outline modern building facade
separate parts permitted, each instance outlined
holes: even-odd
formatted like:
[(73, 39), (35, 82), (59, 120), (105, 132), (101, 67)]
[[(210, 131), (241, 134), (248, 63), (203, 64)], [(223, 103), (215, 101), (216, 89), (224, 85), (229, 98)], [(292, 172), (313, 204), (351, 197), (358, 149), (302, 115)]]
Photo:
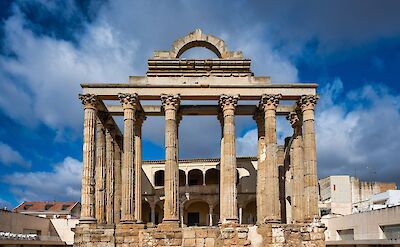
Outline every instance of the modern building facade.
[[(356, 177), (345, 175), (339, 176), (330, 176), (319, 180), (320, 194), (320, 205), (319, 205), (322, 215), (332, 214), (335, 215), (348, 215), (355, 212), (368, 211), (374, 203), (371, 199), (374, 195), (391, 190), (397, 190), (397, 186), (396, 183), (388, 183), (372, 181), (371, 182), (361, 181)], [(395, 191), (391, 193), (394, 195)]]

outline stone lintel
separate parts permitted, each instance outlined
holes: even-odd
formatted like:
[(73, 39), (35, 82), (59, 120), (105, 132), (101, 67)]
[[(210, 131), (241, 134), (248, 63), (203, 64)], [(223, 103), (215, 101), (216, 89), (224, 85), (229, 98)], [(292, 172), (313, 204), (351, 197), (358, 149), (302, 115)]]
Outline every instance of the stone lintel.
[(99, 99), (106, 100), (118, 100), (118, 93), (137, 93), (140, 100), (159, 100), (161, 94), (165, 94), (180, 95), (182, 100), (219, 100), (220, 95), (224, 94), (231, 95), (240, 95), (241, 101), (246, 100), (259, 100), (263, 94), (282, 94), (282, 100), (297, 100), (303, 95), (316, 95), (317, 84), (305, 84), (301, 83), (295, 84), (248, 85), (213, 85), (207, 84), (185, 85), (170, 85), (166, 84), (162, 85), (145, 85), (121, 84), (98, 84), (81, 84), (84, 94), (95, 94)]
[(206, 74), (208, 75), (197, 76), (187, 75), (175, 76), (171, 75), (157, 76), (152, 77), (148, 76), (129, 76), (129, 84), (134, 85), (190, 85), (241, 85), (271, 85), (272, 83), (271, 77), (267, 76), (252, 76), (248, 75), (226, 76), (220, 76), (212, 75)]
[[(219, 111), (219, 106), (213, 105), (180, 105), (180, 114), (185, 115), (218, 115)], [(161, 105), (143, 105), (142, 108), (146, 116), (163, 116), (164, 114)], [(257, 108), (255, 105), (238, 105), (234, 115), (254, 115)], [(107, 109), (109, 113), (113, 116), (123, 116), (123, 108), (119, 105), (106, 105)], [(282, 105), (277, 107), (277, 115), (287, 115), (296, 108), (296, 105)]]

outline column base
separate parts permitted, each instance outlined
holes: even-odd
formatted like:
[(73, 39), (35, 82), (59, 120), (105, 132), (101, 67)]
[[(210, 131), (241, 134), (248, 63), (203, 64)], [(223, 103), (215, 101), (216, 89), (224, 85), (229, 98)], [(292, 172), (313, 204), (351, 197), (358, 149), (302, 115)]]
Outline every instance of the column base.
[(163, 220), (161, 224), (158, 224), (158, 228), (164, 228), (162, 227), (173, 228), (180, 228), (180, 221), (178, 220)]
[(120, 224), (136, 224), (136, 220), (123, 220), (125, 221), (120, 221)]
[(79, 219), (79, 223), (82, 224), (96, 224), (97, 222), (97, 220), (95, 218), (91, 217), (83, 217)]

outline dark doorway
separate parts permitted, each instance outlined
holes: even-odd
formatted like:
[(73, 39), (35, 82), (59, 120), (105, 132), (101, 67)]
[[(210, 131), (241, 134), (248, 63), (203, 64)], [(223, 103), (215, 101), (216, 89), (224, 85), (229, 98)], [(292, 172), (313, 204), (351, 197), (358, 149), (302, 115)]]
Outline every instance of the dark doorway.
[(199, 212), (188, 212), (188, 226), (198, 226), (200, 222), (200, 216)]

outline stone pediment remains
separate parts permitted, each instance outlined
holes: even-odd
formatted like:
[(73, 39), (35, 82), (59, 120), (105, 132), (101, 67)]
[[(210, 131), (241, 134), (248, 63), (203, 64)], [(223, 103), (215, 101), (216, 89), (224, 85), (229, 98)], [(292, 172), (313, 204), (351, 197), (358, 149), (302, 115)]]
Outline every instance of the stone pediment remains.
[[(255, 77), (251, 69), (251, 60), (244, 58), (241, 51), (229, 51), (223, 40), (212, 35), (205, 34), (199, 29), (196, 30), (175, 41), (169, 51), (155, 51), (153, 57), (148, 60), (148, 70), (145, 77), (135, 76), (130, 76), (130, 82), (136, 84), (150, 83), (175, 84), (205, 84), (209, 85), (222, 84), (241, 84), (245, 85), (250, 84), (271, 84), (270, 77)], [(196, 47), (203, 47), (213, 52), (219, 58), (201, 59), (182, 59), (181, 56), (185, 51)], [(166, 77), (168, 77), (168, 81), (165, 81)]]

